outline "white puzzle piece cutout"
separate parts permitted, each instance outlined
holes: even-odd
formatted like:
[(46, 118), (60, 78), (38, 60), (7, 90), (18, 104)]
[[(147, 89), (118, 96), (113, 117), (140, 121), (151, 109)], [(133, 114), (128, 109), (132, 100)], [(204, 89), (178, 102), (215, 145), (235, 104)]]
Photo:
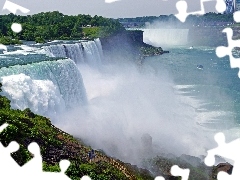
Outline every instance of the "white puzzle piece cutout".
[[(179, 13), (175, 15), (181, 22), (185, 22), (188, 15), (201, 15), (205, 14), (204, 3), (205, 2), (212, 1), (214, 0), (201, 0), (201, 10), (199, 11), (193, 12), (189, 12), (188, 14), (187, 10), (187, 6), (188, 6), (186, 1), (185, 0), (181, 0), (176, 3), (176, 7)], [(216, 0), (216, 7), (215, 5), (216, 10), (220, 13), (224, 12), (226, 9), (226, 5), (224, 0)]]
[(231, 175), (225, 172), (219, 172), (217, 176), (218, 180), (239, 180), (240, 174), (240, 138), (235, 140), (228, 143), (225, 142), (225, 137), (223, 133), (219, 133), (215, 135), (215, 141), (217, 142), (218, 146), (217, 148), (212, 149), (207, 152), (208, 154), (205, 159), (205, 164), (208, 166), (213, 166), (215, 163), (215, 155), (220, 156), (234, 161), (234, 163), (232, 173)]

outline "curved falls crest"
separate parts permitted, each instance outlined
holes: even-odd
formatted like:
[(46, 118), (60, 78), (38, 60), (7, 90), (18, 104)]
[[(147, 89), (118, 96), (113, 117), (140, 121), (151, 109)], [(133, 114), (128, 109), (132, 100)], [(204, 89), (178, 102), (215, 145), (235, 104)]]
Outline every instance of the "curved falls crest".
[(7, 62), (8, 60), (1, 61), (1, 67), (0, 75), (3, 86), (3, 94), (10, 99), (12, 107), (18, 109), (24, 109), (30, 107), (33, 112), (50, 116), (66, 109), (67, 108), (71, 108), (79, 105), (83, 105), (87, 103), (87, 97), (81, 73), (77, 67), (78, 64), (87, 64), (92, 67), (96, 67), (100, 65), (103, 57), (101, 42), (98, 38), (93, 41), (90, 41), (72, 44), (61, 44), (46, 46), (43, 47), (44, 53), (51, 57), (55, 57), (59, 60), (39, 60), (34, 61), (33, 59), (25, 61), (25, 64), (19, 66), (19, 61), (15, 61)]

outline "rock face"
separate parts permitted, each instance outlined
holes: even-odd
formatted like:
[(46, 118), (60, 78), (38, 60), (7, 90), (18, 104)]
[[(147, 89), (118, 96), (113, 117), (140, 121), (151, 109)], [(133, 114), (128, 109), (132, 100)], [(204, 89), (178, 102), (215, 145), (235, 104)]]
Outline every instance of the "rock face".
[(227, 172), (227, 173), (231, 175), (233, 168), (233, 166), (231, 164), (227, 163), (221, 163), (219, 164), (215, 167), (213, 167), (212, 174), (212, 178), (211, 176), (212, 180), (218, 179), (217, 178), (217, 174), (221, 171)]
[(6, 147), (11, 141), (15, 140), (20, 145), (20, 149), (12, 154), (13, 159), (21, 166), (23, 165), (33, 158), (32, 154), (28, 150), (28, 145), (32, 142), (36, 142), (40, 147), (43, 160), (43, 170), (52, 172), (59, 170), (59, 160), (64, 159), (70, 160), (71, 164), (66, 173), (71, 179), (78, 179), (84, 175), (89, 175), (95, 179), (116, 179), (128, 180), (126, 179), (135, 180), (152, 180), (153, 178), (150, 173), (146, 170), (143, 172), (142, 170), (113, 158), (111, 158), (99, 151), (95, 151), (95, 155), (99, 159), (95, 162), (91, 162), (89, 158), (88, 153), (92, 148), (85, 145), (81, 140), (77, 139), (63, 131), (52, 125), (50, 119), (33, 113), (30, 109), (20, 110), (15, 110), (10, 108), (10, 102), (7, 98), (0, 95), (0, 125), (7, 123), (10, 125), (0, 133), (0, 142)]
[(152, 153), (153, 155), (153, 150), (152, 137), (148, 134), (143, 134), (141, 138), (141, 143), (142, 147), (141, 148), (143, 157), (147, 158), (151, 158), (152, 155), (153, 157)]
[(139, 59), (140, 54), (139, 50), (139, 46), (143, 45), (143, 31), (126, 31), (107, 37), (99, 39), (101, 40), (101, 42), (104, 55), (106, 61), (113, 61), (113, 58), (118, 61), (123, 59), (128, 60), (134, 60)]
[(161, 47), (155, 47), (150, 45), (143, 42), (143, 31), (139, 30), (135, 30), (137, 31), (126, 31), (107, 37), (99, 39), (101, 40), (101, 42), (104, 55), (106, 61), (110, 62), (114, 61), (121, 62), (122, 60), (133, 61), (137, 62), (141, 64), (143, 59), (147, 56), (151, 56), (160, 55), (164, 53), (169, 53), (169, 51), (163, 51)]

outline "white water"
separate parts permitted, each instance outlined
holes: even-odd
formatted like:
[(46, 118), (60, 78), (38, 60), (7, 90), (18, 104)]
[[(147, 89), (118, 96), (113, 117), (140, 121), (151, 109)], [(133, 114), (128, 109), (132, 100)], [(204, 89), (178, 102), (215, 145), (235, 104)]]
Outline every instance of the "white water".
[(101, 43), (99, 39), (95, 39), (94, 41), (89, 41), (72, 44), (65, 44), (55, 45), (45, 46), (44, 48), (46, 52), (47, 55), (51, 57), (67, 57), (71, 59), (77, 64), (82, 63), (86, 63), (91, 66), (94, 67), (98, 67), (101, 65), (103, 57), (103, 55)]
[(79, 63), (84, 63), (84, 54), (82, 46), (80, 43), (76, 43), (74, 44), (70, 44), (64, 45), (66, 49), (65, 48), (66, 53), (66, 57), (70, 58), (70, 59), (74, 60), (74, 62), (78, 64)]
[[(172, 153), (178, 155), (184, 153), (198, 156), (206, 153), (206, 148), (212, 146), (213, 139), (208, 139), (214, 135), (201, 128), (196, 122), (198, 119), (198, 112), (187, 103), (194, 99), (189, 98), (188, 101), (180, 95), (176, 93), (173, 87), (175, 86), (170, 77), (163, 73), (157, 74), (147, 68), (140, 72), (133, 64), (129, 63), (124, 65), (114, 65), (104, 66), (101, 72), (93, 68), (86, 66), (79, 66), (87, 92), (89, 102), (87, 108), (80, 108), (73, 109), (70, 113), (62, 114), (56, 125), (62, 129), (82, 139), (96, 149), (103, 149), (107, 154), (117, 157), (124, 161), (139, 164), (144, 157), (156, 155), (158, 153)], [(153, 139), (153, 148), (154, 150), (152, 154), (145, 154), (141, 142), (142, 135), (148, 133)]]
[[(142, 66), (141, 72), (132, 63), (127, 63), (106, 65), (99, 71), (96, 67), (100, 66), (102, 59), (102, 53), (100, 41), (97, 40), (88, 42), (82, 42), (84, 49), (81, 50), (79, 43), (74, 44), (54, 45), (45, 48), (49, 55), (57, 57), (70, 57), (74, 60), (69, 59), (36, 63), (20, 66), (16, 65), (10, 68), (1, 68), (0, 73), (0, 77), (3, 77), (4, 85), (3, 93), (12, 99), (12, 106), (18, 108), (23, 109), (29, 107), (35, 112), (44, 115), (52, 116), (53, 114), (58, 116), (54, 124), (67, 132), (83, 139), (94, 148), (98, 149), (102, 149), (109, 154), (117, 157), (127, 162), (136, 163), (140, 163), (142, 158), (147, 156), (143, 152), (141, 141), (142, 134), (149, 133), (153, 139), (153, 147), (155, 153), (163, 152), (181, 155), (182, 153), (194, 155), (198, 155), (206, 153), (206, 149), (212, 146), (213, 139), (209, 139), (211, 136), (196, 123), (199, 119), (199, 113), (192, 107), (188, 105), (194, 103), (198, 104), (190, 98), (186, 99), (181, 94), (177, 94), (174, 89), (175, 85), (170, 77), (162, 72), (157, 75), (152, 68)], [(87, 98), (89, 103), (85, 106), (79, 106), (79, 104), (86, 104)], [(20, 92), (16, 92), (14, 88), (12, 88), (17, 86)], [(68, 106), (72, 111), (65, 111)], [(202, 122), (208, 117), (201, 117)], [(61, 114), (58, 109), (64, 109)], [(45, 101), (40, 99), (45, 97)]]
[(3, 94), (11, 99), (11, 106), (15, 108), (24, 109), (27, 107), (31, 108), (33, 112), (52, 117), (61, 110), (68, 108), (72, 108), (78, 106), (82, 104), (86, 104), (87, 100), (84, 86), (81, 75), (73, 61), (69, 59), (53, 61), (46, 61), (24, 65), (23, 66), (17, 65), (13, 66), (9, 68), (1, 68), (0, 74), (1, 80), (3, 83)]
[(143, 29), (144, 33), (143, 34), (143, 41), (148, 44), (155, 46), (162, 46), (182, 45), (186, 45), (188, 42), (188, 29)]
[(17, 74), (19, 75), (2, 76), (1, 81), (3, 86), (2, 91), (3, 89), (3, 95), (10, 99), (11, 99), (11, 107), (15, 109), (22, 109), (28, 108), (30, 107), (33, 112), (37, 112), (41, 114), (49, 114), (50, 111), (52, 114), (51, 116), (57, 112), (59, 112), (65, 109), (64, 105), (65, 103), (61, 95), (57, 86), (53, 84), (53, 82), (49, 80), (34, 80), (24, 74)]
[[(33, 112), (48, 116), (53, 117), (58, 113), (67, 109), (83, 105), (87, 103), (87, 98), (85, 89), (80, 71), (77, 69), (76, 64), (87, 64), (93, 67), (99, 67), (103, 58), (102, 48), (100, 40), (96, 39), (97, 40), (72, 44), (64, 44), (52, 45), (43, 47), (47, 55), (51, 57), (68, 57), (69, 59), (54, 61), (44, 61), (25, 65), (16, 65), (7, 68), (3, 65), (9, 66), (7, 60), (2, 62), (2, 67), (0, 71), (0, 77), (4, 87), (2, 94), (8, 97), (11, 101), (11, 107), (18, 109), (24, 109), (30, 107)], [(26, 51), (30, 51), (34, 54), (33, 50), (39, 51), (39, 48), (30, 47), (26, 48), (28, 46), (21, 46), (22, 50), (18, 50), (15, 52)], [(26, 57), (25, 62), (30, 62), (32, 57)], [(14, 60), (16, 64), (17, 64), (19, 60)], [(15, 53), (11, 53), (12, 56)], [(9, 59), (8, 61), (14, 61)]]
[(63, 57), (61, 58), (67, 57), (64, 46), (62, 45), (52, 45), (44, 47), (45, 51), (46, 49), (46, 54), (51, 57)]

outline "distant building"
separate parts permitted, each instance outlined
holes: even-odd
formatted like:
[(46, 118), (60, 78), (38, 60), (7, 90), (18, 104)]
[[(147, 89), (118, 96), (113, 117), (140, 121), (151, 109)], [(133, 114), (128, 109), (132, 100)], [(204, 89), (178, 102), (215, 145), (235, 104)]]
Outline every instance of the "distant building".
[(235, 12), (235, 4), (236, 0), (225, 0), (226, 5), (226, 9), (224, 13), (225, 14), (231, 14)]
[(235, 0), (235, 11), (239, 11), (240, 9), (240, 0)]

